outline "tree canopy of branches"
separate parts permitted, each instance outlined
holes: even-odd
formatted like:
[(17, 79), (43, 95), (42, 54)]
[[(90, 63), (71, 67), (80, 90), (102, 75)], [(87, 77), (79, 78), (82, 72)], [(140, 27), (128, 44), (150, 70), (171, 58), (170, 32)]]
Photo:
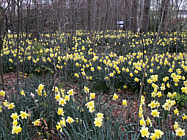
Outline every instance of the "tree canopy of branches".
[[(116, 29), (120, 29), (117, 25), (117, 21), (124, 21), (123, 29), (127, 30), (136, 31), (141, 31), (145, 32), (150, 31), (157, 31), (161, 22), (161, 31), (171, 31), (180, 29), (186, 19), (179, 16), (181, 8), (185, 9), (185, 0), (101, 0), (103, 1), (97, 0), (2, 0), (0, 3), (1, 7), (1, 11), (5, 11), (8, 23), (6, 28), (14, 32), (16, 32), (18, 29), (22, 32), (48, 32), (80, 30), (97, 30)], [(173, 26), (169, 26), (174, 22), (179, 24)], [(3, 18), (1, 20), (0, 22), (4, 22)], [(6, 17), (1, 15), (1, 18)], [(5, 28), (2, 25), (1, 28)]]

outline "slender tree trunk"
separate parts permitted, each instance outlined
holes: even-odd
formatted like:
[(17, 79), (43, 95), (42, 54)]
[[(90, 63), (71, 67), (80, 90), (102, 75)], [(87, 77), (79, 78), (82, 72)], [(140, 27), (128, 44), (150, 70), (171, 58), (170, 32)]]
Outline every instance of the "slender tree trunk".
[(167, 19), (168, 11), (170, 3), (170, 0), (162, 0), (160, 13), (160, 17), (162, 17), (162, 20), (161, 31), (165, 32), (166, 30), (167, 32)]
[(91, 0), (88, 0), (88, 29), (90, 32), (91, 28)]
[(3, 59), (2, 55), (3, 45), (3, 40), (0, 36), (0, 69), (1, 81), (3, 90), (5, 90), (4, 84), (3, 71)]
[(137, 14), (138, 12), (137, 17), (137, 31), (139, 32), (142, 26), (142, 21), (141, 23), (142, 15), (142, 5), (144, 2), (144, 0), (138, 0), (138, 3)]
[(142, 23), (142, 30), (143, 32), (147, 32), (149, 28), (149, 14), (151, 1), (149, 0), (144, 0), (143, 16)]
[(3, 91), (5, 89), (4, 85), (3, 70), (3, 62), (2, 55), (3, 45), (3, 41), (5, 30), (5, 15), (4, 10), (1, 6), (0, 9), (0, 72), (2, 85)]
[(132, 12), (132, 16), (130, 20), (131, 20), (131, 30), (134, 32), (138, 31), (137, 30), (137, 15), (138, 1), (136, 0), (132, 0), (132, 10), (131, 8)]

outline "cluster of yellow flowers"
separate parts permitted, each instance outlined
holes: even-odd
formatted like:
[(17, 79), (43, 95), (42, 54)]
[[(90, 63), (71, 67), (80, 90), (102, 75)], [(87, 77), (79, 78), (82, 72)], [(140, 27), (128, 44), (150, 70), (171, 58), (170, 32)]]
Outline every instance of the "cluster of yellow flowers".
[[(13, 63), (18, 53), (18, 58), (20, 62), (29, 61), (33, 64), (38, 64), (42, 63), (47, 64), (53, 64), (60, 71), (67, 66), (71, 65), (73, 72), (73, 76), (78, 79), (84, 79), (85, 81), (92, 80), (98, 77), (104, 77), (103, 80), (108, 81), (112, 80), (116, 77), (121, 76), (126, 77), (137, 84), (140, 84), (141, 74), (146, 68), (145, 75), (146, 88), (149, 88), (149, 93), (146, 93), (151, 96), (151, 100), (148, 104), (150, 111), (150, 115), (145, 118), (144, 113), (145, 113), (143, 108), (146, 107), (145, 101), (145, 97), (142, 95), (139, 108), (139, 115), (141, 130), (140, 130), (142, 137), (157, 139), (161, 138), (164, 132), (156, 128), (153, 133), (150, 133), (148, 126), (152, 127), (152, 123), (151, 119), (157, 119), (162, 115), (162, 111), (170, 111), (174, 113), (174, 115), (181, 117), (181, 113), (176, 106), (175, 97), (179, 94), (187, 95), (187, 83), (185, 75), (187, 71), (186, 60), (186, 53), (175, 53), (155, 54), (150, 58), (146, 50), (144, 52), (135, 52), (122, 56), (114, 52), (110, 52), (106, 55), (101, 52), (98, 53), (99, 41), (103, 39), (119, 39), (124, 37), (131, 38), (135, 38), (128, 44), (132, 47), (141, 46), (142, 43), (148, 47), (152, 45), (154, 41), (150, 38), (136, 40), (141, 36), (137, 33), (133, 34), (132, 32), (127, 33), (120, 32), (120, 34), (113, 35), (107, 30), (105, 37), (102, 32), (100, 33), (95, 33), (95, 37), (98, 42), (93, 45), (90, 36), (83, 40), (80, 36), (85, 33), (78, 31), (72, 39), (74, 44), (71, 48), (64, 48), (56, 42), (67, 43), (64, 33), (59, 36), (55, 34), (51, 35), (57, 38), (51, 41), (53, 47), (49, 48), (49, 42), (38, 42), (42, 47), (32, 50), (36, 44), (36, 41), (25, 40), (20, 42), (19, 50), (13, 47), (15, 44), (14, 37), (9, 34), (8, 39), (4, 41), (3, 55), (8, 56), (10, 63)], [(56, 113), (61, 117), (61, 121), (57, 122), (56, 128), (62, 131), (62, 128), (66, 126), (66, 123), (73, 123), (74, 119), (69, 116), (65, 117), (64, 112), (64, 106), (73, 98), (74, 92), (73, 90), (69, 90), (66, 95), (64, 89), (58, 89), (58, 87), (54, 87), (53, 90), (55, 94), (55, 99), (59, 106)], [(95, 103), (96, 93), (90, 93), (89, 88), (85, 86), (83, 90), (89, 98), (89, 100), (85, 105), (92, 114), (95, 110)], [(166, 46), (172, 43), (176, 44), (179, 39), (175, 37), (178, 33), (174, 33), (169, 39), (164, 37), (158, 40), (157, 45), (162, 46)], [(39, 84), (37, 91), (38, 96), (48, 96), (44, 89), (44, 84)], [(103, 115), (97, 115), (94, 122), (95, 126), (101, 127), (103, 123)], [(14, 103), (9, 103), (7, 100), (3, 101), (3, 105), (9, 109), (13, 109), (15, 107)], [(179, 127), (175, 129), (175, 131), (177, 136), (183, 136), (186, 131)], [(119, 97), (118, 93), (114, 93), (112, 100), (117, 101)], [(41, 123), (39, 118), (32, 123), (38, 127)], [(21, 130), (19, 125), (15, 125), (15, 129), (19, 130), (14, 132), (16, 135)], [(127, 107), (127, 100), (123, 99), (121, 104)], [(50, 38), (50, 34), (42, 34), (41, 36), (45, 38)], [(0, 89), (0, 96), (5, 97), (5, 92)], [(20, 90), (20, 95), (25, 96), (24, 90)], [(147, 36), (153, 36), (157, 33), (147, 33)], [(182, 119), (186, 121), (187, 115), (183, 114)], [(121, 45), (120, 42), (114, 42), (114, 46)], [(129, 83), (125, 83), (124, 88), (126, 88)], [(110, 44), (106, 44), (110, 51)], [(162, 98), (166, 100), (161, 102)]]
[[(95, 110), (95, 106), (94, 101), (95, 97), (95, 93), (90, 93), (90, 89), (88, 87), (84, 86), (84, 92), (87, 94), (89, 94), (89, 99), (92, 101), (87, 102), (85, 105), (89, 110), (90, 113), (93, 113)], [(94, 125), (97, 127), (101, 127), (103, 123), (104, 115), (103, 113), (97, 113), (95, 118), (94, 121)]]
[(13, 119), (12, 126), (12, 134), (17, 134), (21, 132), (22, 130), (21, 126), (20, 125), (19, 123), (18, 125), (20, 117), (23, 121), (23, 119), (26, 119), (31, 115), (29, 114), (28, 113), (24, 111), (20, 111), (20, 115), (17, 114), (17, 112), (13, 113), (12, 113), (10, 117)]
[(9, 103), (6, 99), (5, 101), (4, 99), (3, 104), (6, 108), (11, 109), (11, 110), (15, 108), (15, 104), (12, 102), (13, 103)]
[(94, 121), (94, 125), (97, 127), (101, 127), (102, 125), (104, 116), (103, 113), (98, 113), (97, 112), (96, 117)]
[[(153, 127), (151, 119), (148, 116), (146, 120), (145, 121), (143, 114), (143, 104), (145, 108), (146, 106), (145, 101), (145, 97), (143, 96), (141, 96), (141, 99), (139, 109), (139, 116), (140, 120), (139, 123), (141, 127), (142, 125), (140, 132), (142, 137), (144, 137), (149, 138), (153, 140), (160, 139), (164, 134), (164, 132), (159, 129), (154, 129), (154, 133), (150, 133), (149, 131), (149, 127)], [(148, 105), (151, 109), (151, 113), (152, 117), (160, 118), (159, 117), (160, 112), (158, 110), (159, 106), (160, 108), (160, 103), (158, 101), (154, 100), (149, 104)], [(180, 128), (178, 122), (175, 122), (174, 127), (173, 125), (176, 135), (177, 136), (181, 137), (185, 136), (185, 129)], [(164, 110), (168, 111), (172, 108), (171, 107), (175, 105), (177, 103), (173, 100), (167, 99), (163, 106)], [(176, 107), (174, 110), (174, 114), (178, 116), (179, 115), (179, 111)], [(183, 114), (182, 118), (183, 120), (187, 119), (187, 115)]]
[(58, 103), (60, 107), (58, 107), (57, 113), (60, 117), (61, 115), (61, 118), (59, 122), (57, 122), (56, 129), (61, 131), (61, 132), (63, 131), (63, 127), (66, 127), (66, 123), (72, 124), (74, 121), (74, 119), (72, 117), (68, 116), (67, 117), (65, 120), (64, 109), (65, 108), (63, 108), (65, 104), (69, 101), (70, 101), (70, 97), (74, 95), (74, 93), (73, 89), (67, 91), (67, 95), (65, 94), (65, 90), (63, 89), (59, 89), (58, 87), (54, 87), (53, 90), (55, 93), (55, 99)]
[(179, 122), (175, 122), (175, 125), (174, 123), (173, 127), (175, 131), (176, 135), (180, 137), (185, 136), (185, 129), (180, 128), (179, 124), (177, 123)]
[[(139, 122), (142, 127), (141, 128), (140, 132), (142, 137), (144, 137), (149, 138), (153, 140), (160, 139), (164, 134), (164, 132), (159, 129), (154, 129), (154, 133), (150, 133), (149, 130), (148, 126), (152, 127), (152, 123), (149, 117), (147, 117), (146, 121), (144, 120), (143, 111), (143, 105), (145, 105), (145, 97), (143, 96), (141, 96), (141, 98), (139, 110), (139, 116), (140, 120)], [(152, 108), (154, 108), (160, 106), (160, 104), (158, 102), (152, 101), (153, 102), (148, 105)], [(157, 109), (153, 109), (155, 110), (152, 110), (151, 115), (154, 117), (159, 117), (159, 113)]]

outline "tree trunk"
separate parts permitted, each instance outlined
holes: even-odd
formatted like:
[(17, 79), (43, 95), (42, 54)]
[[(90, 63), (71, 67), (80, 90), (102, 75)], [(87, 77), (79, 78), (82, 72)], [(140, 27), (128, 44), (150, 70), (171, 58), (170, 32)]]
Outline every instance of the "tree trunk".
[(149, 0), (144, 0), (143, 16), (142, 23), (142, 30), (143, 32), (147, 32), (149, 28), (149, 14), (151, 1)]
[(88, 29), (90, 32), (91, 28), (91, 0), (88, 0)]
[(168, 12), (170, 1), (168, 0), (162, 0), (160, 13), (160, 17), (163, 18), (159, 20), (162, 21), (161, 27), (161, 31), (166, 32), (167, 30), (167, 18)]
[(1, 80), (3, 91), (4, 89), (4, 85), (3, 70), (3, 62), (2, 57), (1, 54), (2, 56), (3, 45), (3, 41), (5, 30), (5, 15), (4, 10), (1, 6), (0, 9), (0, 70)]
[(138, 31), (137, 30), (137, 15), (138, 1), (136, 0), (132, 0), (132, 6), (131, 11), (132, 9), (132, 15), (130, 20), (131, 22), (131, 30), (134, 32)]

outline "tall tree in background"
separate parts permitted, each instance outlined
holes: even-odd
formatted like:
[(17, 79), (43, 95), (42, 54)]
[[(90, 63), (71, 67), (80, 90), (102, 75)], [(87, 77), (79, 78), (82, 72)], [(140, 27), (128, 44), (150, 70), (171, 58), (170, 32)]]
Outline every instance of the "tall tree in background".
[(88, 0), (88, 29), (90, 32), (91, 28), (91, 1), (93, 0)]
[(160, 16), (161, 30), (162, 31), (164, 32), (167, 31), (167, 21), (168, 13), (170, 2), (170, 0), (162, 0), (161, 3)]
[(138, 10), (137, 11), (138, 7), (138, 1), (136, 0), (132, 0), (131, 6), (132, 14), (130, 21), (131, 19), (131, 30), (134, 32), (138, 31), (137, 30), (137, 18), (138, 12), (137, 14)]
[(142, 29), (140, 29), (144, 32), (147, 32), (149, 28), (149, 15), (150, 17), (149, 13), (151, 4), (151, 0), (144, 0), (143, 12), (142, 15), (143, 13), (142, 17), (142, 21), (140, 22), (142, 22), (141, 26), (142, 24)]
[(2, 53), (3, 45), (3, 38), (4, 34), (3, 36), (5, 29), (5, 12), (3, 8), (4, 7), (0, 7), (0, 71), (2, 86), (4, 90), (4, 86), (3, 71), (3, 63), (1, 53)]

